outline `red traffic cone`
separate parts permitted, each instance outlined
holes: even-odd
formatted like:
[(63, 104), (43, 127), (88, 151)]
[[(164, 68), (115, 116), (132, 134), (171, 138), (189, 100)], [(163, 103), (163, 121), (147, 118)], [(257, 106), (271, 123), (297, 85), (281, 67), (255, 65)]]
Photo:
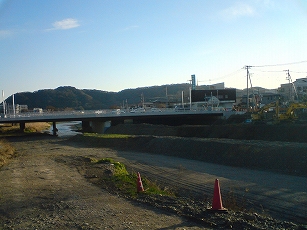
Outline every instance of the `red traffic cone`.
[(137, 192), (143, 192), (144, 190), (141, 178), (139, 171), (137, 174)]
[(224, 208), (222, 204), (221, 192), (220, 191), (219, 180), (217, 179), (215, 180), (214, 191), (213, 200), (212, 204), (212, 208), (209, 210), (213, 211), (222, 212), (227, 212), (227, 209)]

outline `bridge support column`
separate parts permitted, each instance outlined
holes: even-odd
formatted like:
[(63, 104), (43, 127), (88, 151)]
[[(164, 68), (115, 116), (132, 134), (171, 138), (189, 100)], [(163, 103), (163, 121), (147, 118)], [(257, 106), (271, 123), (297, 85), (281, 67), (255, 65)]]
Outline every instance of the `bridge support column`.
[(20, 122), (20, 131), (23, 132), (24, 132), (25, 128), (25, 122)]
[(90, 127), (90, 122), (88, 121), (82, 121), (82, 132), (91, 132), (92, 130), (91, 125)]
[(52, 129), (53, 133), (53, 136), (57, 136), (57, 132), (58, 130), (56, 127), (56, 122), (53, 122), (53, 131)]
[(101, 134), (105, 132), (111, 125), (111, 121), (107, 121), (103, 122), (99, 121), (91, 121), (90, 124), (91, 127), (93, 132), (97, 133), (101, 133)]

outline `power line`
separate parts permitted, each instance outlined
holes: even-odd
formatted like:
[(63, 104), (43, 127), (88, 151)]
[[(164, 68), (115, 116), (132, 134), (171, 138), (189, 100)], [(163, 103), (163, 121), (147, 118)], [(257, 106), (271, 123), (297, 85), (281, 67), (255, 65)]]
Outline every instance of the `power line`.
[(296, 64), (307, 63), (307, 61), (301, 61), (299, 62), (286, 63), (278, 64), (265, 65), (253, 66), (249, 66), (252, 67), (266, 67), (277, 66), (292, 65)]
[(306, 74), (307, 72), (302, 72), (290, 71), (293, 73), (302, 73)]
[(229, 74), (227, 74), (223, 76), (212, 79), (216, 81), (218, 80), (230, 77), (235, 74), (239, 72), (240, 71), (242, 71), (242, 69), (239, 69)]
[(274, 71), (264, 70), (255, 69), (254, 71), (263, 72), (285, 72), (283, 70), (277, 71), (278, 70)]

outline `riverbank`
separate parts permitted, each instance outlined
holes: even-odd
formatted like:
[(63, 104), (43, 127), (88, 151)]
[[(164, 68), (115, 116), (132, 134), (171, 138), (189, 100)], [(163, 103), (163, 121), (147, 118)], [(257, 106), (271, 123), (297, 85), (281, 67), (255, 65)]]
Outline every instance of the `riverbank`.
[[(18, 156), (0, 170), (0, 176), (7, 179), (0, 181), (0, 221), (2, 229), (48, 229), (52, 228), (65, 229), (202, 229), (287, 229), (305, 229), (300, 225), (271, 218), (263, 209), (263, 213), (252, 211), (235, 211), (231, 210), (227, 213), (219, 214), (206, 211), (213, 191), (213, 182), (217, 175), (194, 171), (199, 168), (209, 170), (209, 166), (201, 162), (187, 160), (180, 158), (129, 151), (120, 151), (102, 146), (96, 147), (91, 145), (86, 146), (84, 142), (59, 138), (50, 136), (27, 136), (23, 137), (10, 137), (9, 141), (16, 149)], [(107, 157), (122, 162), (133, 172), (140, 171), (143, 177), (155, 178), (163, 184), (165, 189), (173, 189), (182, 195), (176, 197), (139, 195), (133, 199), (126, 196), (117, 190), (113, 190), (100, 180), (102, 175), (108, 172), (103, 164), (95, 165), (91, 164), (92, 159), (99, 159)], [(219, 175), (225, 204), (229, 204), (225, 191), (226, 185), (236, 183)], [(203, 198), (193, 199), (189, 198), (187, 191), (192, 189), (201, 193)], [(224, 166), (218, 166), (218, 172), (222, 171)], [(250, 195), (254, 195), (251, 187)], [(190, 168), (187, 163), (194, 165)]]
[(115, 138), (101, 138), (93, 136), (89, 137), (85, 136), (75, 136), (74, 139), (83, 138), (78, 141), (84, 141), (93, 146), (102, 146), (122, 150), (126, 150), (143, 152), (173, 156), (230, 166), (268, 171), (285, 174), (299, 176), (307, 176), (307, 170), (306, 166), (307, 158), (307, 143), (304, 135), (307, 131), (306, 126), (290, 125), (273, 126), (237, 125), (194, 126), (171, 126), (140, 124), (124, 124), (110, 127), (105, 134), (121, 134), (130, 135), (129, 139)]

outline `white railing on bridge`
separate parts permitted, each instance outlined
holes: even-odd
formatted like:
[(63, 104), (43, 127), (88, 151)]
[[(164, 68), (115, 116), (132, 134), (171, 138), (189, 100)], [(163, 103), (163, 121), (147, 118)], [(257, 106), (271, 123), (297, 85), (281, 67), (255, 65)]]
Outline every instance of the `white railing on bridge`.
[(171, 115), (187, 113), (192, 114), (200, 114), (204, 113), (208, 114), (213, 113), (220, 113), (227, 114), (227, 118), (232, 114), (242, 113), (234, 111), (225, 111), (225, 109), (219, 108), (215, 108), (214, 110), (198, 109), (199, 110), (182, 109), (178, 110), (166, 108), (154, 108), (156, 109), (140, 110), (136, 109), (132, 110), (113, 110), (109, 109), (95, 110), (69, 111), (60, 111), (48, 112), (50, 111), (40, 113), (38, 112), (32, 112), (13, 114), (6, 114), (5, 117), (2, 115), (0, 120), (0, 124), (2, 119), (15, 121), (22, 120), (29, 120), (34, 118), (38, 119), (43, 119), (64, 118), (62, 119), (69, 118), (76, 118), (89, 117), (87, 118), (96, 117), (114, 117), (123, 116), (121, 117), (130, 116), (128, 117), (135, 116), (158, 115), (168, 114)]

